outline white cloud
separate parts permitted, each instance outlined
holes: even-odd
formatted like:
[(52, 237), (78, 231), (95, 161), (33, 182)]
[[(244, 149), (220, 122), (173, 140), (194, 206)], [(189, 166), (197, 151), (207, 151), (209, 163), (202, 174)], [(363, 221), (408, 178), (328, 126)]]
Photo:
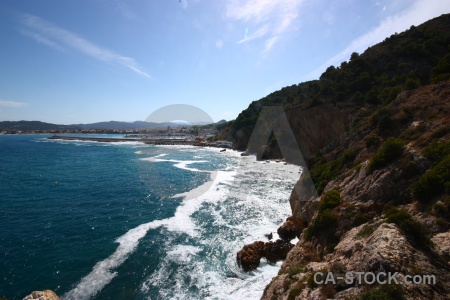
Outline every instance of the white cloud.
[(83, 38), (69, 31), (52, 24), (36, 16), (25, 14), (22, 19), (22, 24), (27, 28), (20, 31), (25, 35), (29, 36), (38, 42), (56, 49), (62, 50), (68, 47), (101, 61), (118, 64), (130, 69), (139, 74), (150, 79), (150, 75), (143, 70), (133, 58), (123, 56), (108, 49), (102, 48)]
[(387, 17), (387, 18), (381, 21), (379, 25), (368, 32), (352, 41), (346, 48), (335, 55), (318, 68), (306, 76), (307, 79), (316, 79), (331, 65), (338, 65), (343, 61), (348, 60), (352, 52), (363, 52), (369, 47), (374, 45), (382, 41), (386, 38), (397, 32), (398, 33), (405, 31), (413, 25), (417, 26), (431, 19), (450, 12), (450, 1), (432, 0), (417, 0), (403, 11), (395, 15)]
[(265, 39), (262, 54), (266, 55), (290, 28), (293, 22), (298, 17), (298, 10), (303, 0), (281, 0), (277, 1), (269, 0), (236, 0), (228, 2), (226, 9), (226, 17), (230, 19), (250, 24), (257, 29), (247, 37), (238, 41), (239, 44), (253, 40), (263, 38)]
[(28, 104), (26, 103), (14, 101), (4, 100), (0, 100), (0, 106), (7, 107), (15, 107), (15, 108), (27, 106)]

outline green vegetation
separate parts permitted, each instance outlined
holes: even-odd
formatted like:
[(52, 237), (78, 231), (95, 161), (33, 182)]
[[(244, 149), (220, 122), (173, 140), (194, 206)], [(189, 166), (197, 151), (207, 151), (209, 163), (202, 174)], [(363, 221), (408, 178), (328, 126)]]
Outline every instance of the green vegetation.
[(364, 226), (363, 226), (361, 230), (358, 232), (357, 237), (362, 237), (362, 238), (370, 236), (374, 231), (374, 226), (369, 224)]
[(355, 151), (349, 150), (345, 150), (339, 157), (335, 159), (328, 162), (321, 157), (315, 157), (311, 158), (308, 162), (308, 167), (310, 171), (311, 177), (319, 194), (322, 193), (326, 185), (329, 181), (334, 179), (338, 177), (341, 173), (344, 168), (351, 166), (356, 155)]
[(294, 300), (301, 292), (304, 289), (305, 285), (303, 282), (297, 282), (293, 288), (291, 288), (291, 289), (288, 296), (288, 300)]
[(374, 170), (382, 168), (399, 158), (402, 155), (403, 151), (404, 142), (400, 139), (391, 137), (386, 140), (372, 158), (369, 163), (368, 168), (369, 173)]
[(415, 195), (419, 200), (423, 201), (427, 201), (432, 198), (445, 192), (450, 194), (450, 155), (447, 155), (446, 157), (437, 163), (425, 173), (421, 176), (419, 180), (413, 186)]
[(438, 142), (434, 143), (427, 147), (423, 150), (423, 155), (429, 159), (434, 162), (438, 162), (442, 160), (448, 155), (450, 154), (450, 141), (446, 141), (448, 142)]
[(382, 211), (386, 217), (386, 222), (395, 224), (401, 229), (403, 233), (413, 241), (420, 247), (427, 250), (433, 248), (433, 243), (430, 239), (421, 223), (413, 219), (413, 218), (407, 211), (403, 210), (399, 210), (394, 207), (390, 207)]
[(319, 211), (322, 212), (328, 209), (332, 209), (339, 205), (339, 204), (341, 200), (339, 191), (334, 190), (330, 190), (323, 194), (322, 199), (320, 202), (319, 207)]
[(300, 273), (301, 273), (305, 272), (305, 268), (307, 264), (308, 263), (304, 263), (299, 266), (294, 268), (291, 268), (288, 272), (289, 277), (291, 277)]
[(362, 294), (358, 299), (361, 300), (399, 300), (404, 299), (403, 292), (400, 286), (399, 285), (391, 284), (384, 284), (386, 285), (381, 285)]
[(450, 194), (450, 141), (445, 142), (435, 142), (423, 150), (423, 155), (435, 163), (433, 165), (426, 173), (425, 172), (413, 186), (415, 196), (423, 202), (428, 201), (434, 197), (439, 195), (445, 192)]
[(305, 235), (306, 240), (310, 240), (314, 237), (316, 237), (323, 242), (323, 244), (327, 246), (329, 251), (332, 252), (338, 241), (334, 234), (334, 230), (338, 224), (338, 217), (336, 212), (332, 211), (332, 209), (338, 206), (340, 202), (340, 195), (338, 191), (333, 190), (327, 192), (323, 194), (322, 198), (319, 204), (319, 210), (318, 215), (314, 222), (307, 229)]
[[(244, 151), (262, 106), (281, 106), (287, 111), (298, 109), (304, 109), (324, 103), (334, 103), (340, 106), (373, 106), (386, 105), (395, 99), (401, 92), (450, 78), (450, 57), (448, 46), (450, 42), (450, 32), (448, 28), (450, 21), (450, 15), (444, 15), (399, 34), (395, 34), (376, 45), (368, 49), (363, 54), (353, 53), (348, 61), (344, 61), (337, 67), (331, 66), (320, 76), (320, 80), (315, 80), (285, 87), (268, 95), (260, 100), (252, 102), (235, 120), (227, 125), (229, 136), (235, 140), (239, 149)], [(384, 119), (380, 126), (389, 133), (389, 119)]]

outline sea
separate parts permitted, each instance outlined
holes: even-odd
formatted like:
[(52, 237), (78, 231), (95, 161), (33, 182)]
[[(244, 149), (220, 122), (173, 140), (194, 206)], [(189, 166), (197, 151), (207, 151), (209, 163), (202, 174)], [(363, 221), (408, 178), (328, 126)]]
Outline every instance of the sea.
[[(270, 264), (263, 259), (255, 271), (247, 273), (238, 268), (235, 255), (244, 245), (258, 240), (267, 241), (265, 235), (272, 232), (277, 239), (276, 230), (290, 214), (289, 196), (300, 175), (301, 167), (274, 161), (256, 161), (255, 156), (240, 156), (239, 152), (214, 148), (187, 146), (155, 146), (133, 141), (114, 143), (80, 141), (48, 140), (49, 135), (0, 135), (0, 298), (20, 299), (36, 290), (51, 289), (64, 299), (260, 299), (265, 287), (278, 272), (282, 262)], [(94, 137), (124, 137), (121, 135), (87, 135)]]

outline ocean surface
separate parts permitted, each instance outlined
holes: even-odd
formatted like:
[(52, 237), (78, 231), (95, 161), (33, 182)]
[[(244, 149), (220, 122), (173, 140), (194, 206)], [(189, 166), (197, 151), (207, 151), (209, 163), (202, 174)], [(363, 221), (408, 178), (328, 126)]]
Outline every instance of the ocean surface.
[[(276, 162), (257, 162), (253, 156), (241, 157), (238, 152), (213, 148), (147, 145), (136, 142), (108, 143), (48, 140), (48, 135), (0, 135), (0, 296), (20, 299), (35, 290), (51, 289), (64, 299), (259, 299), (265, 287), (278, 272), (281, 262), (271, 265), (263, 261), (255, 272), (245, 273), (236, 264), (236, 253), (244, 244), (265, 239), (264, 234), (274, 232), (290, 214), (289, 195), (299, 176), (300, 167)], [(103, 137), (122, 137), (117, 135), (103, 135)]]

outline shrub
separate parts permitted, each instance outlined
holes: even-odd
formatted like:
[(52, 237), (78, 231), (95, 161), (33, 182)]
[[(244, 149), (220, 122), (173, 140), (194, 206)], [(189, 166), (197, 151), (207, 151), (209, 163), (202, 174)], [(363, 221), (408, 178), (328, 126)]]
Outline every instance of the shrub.
[(403, 292), (400, 286), (392, 284), (388, 284), (384, 285), (381, 285), (376, 288), (370, 290), (361, 295), (358, 299), (361, 300), (400, 300), (404, 299)]
[(358, 233), (357, 236), (360, 237), (367, 237), (371, 235), (374, 231), (374, 230), (373, 226), (369, 225), (365, 225)]
[(320, 212), (314, 222), (306, 229), (305, 236), (305, 240), (310, 240), (315, 236), (331, 253), (336, 245), (339, 240), (335, 235), (335, 230), (338, 224), (338, 218), (336, 213), (328, 209), (326, 211)]
[(400, 139), (391, 137), (386, 140), (381, 146), (372, 158), (369, 163), (368, 167), (368, 171), (370, 172), (376, 169), (379, 169), (384, 167), (388, 164), (399, 158), (402, 155), (403, 151), (404, 142)]
[(332, 209), (339, 205), (341, 198), (340, 199), (340, 194), (339, 192), (335, 190), (331, 190), (324, 193), (320, 202), (319, 207), (319, 211), (323, 212), (324, 211), (328, 209)]
[(304, 283), (298, 283), (293, 287), (292, 287), (290, 291), (288, 296), (288, 300), (294, 300), (301, 292), (304, 288)]
[(289, 278), (290, 277), (291, 277), (300, 273), (306, 272), (305, 271), (305, 269), (306, 263), (303, 264), (298, 267), (293, 268), (288, 271)]
[(386, 222), (395, 224), (401, 229), (404, 234), (412, 239), (419, 246), (425, 249), (429, 249), (433, 247), (433, 243), (428, 236), (422, 224), (414, 219), (407, 211), (403, 210), (399, 210), (393, 207), (391, 207), (383, 212), (387, 218)]
[(423, 155), (432, 161), (436, 162), (440, 161), (445, 157), (450, 154), (450, 142), (448, 141), (446, 142), (440, 142), (434, 143), (429, 146), (423, 150)]
[(416, 197), (420, 200), (425, 200), (438, 195), (444, 192), (450, 192), (450, 153), (441, 161), (436, 164), (424, 174), (421, 177), (413, 186)]

